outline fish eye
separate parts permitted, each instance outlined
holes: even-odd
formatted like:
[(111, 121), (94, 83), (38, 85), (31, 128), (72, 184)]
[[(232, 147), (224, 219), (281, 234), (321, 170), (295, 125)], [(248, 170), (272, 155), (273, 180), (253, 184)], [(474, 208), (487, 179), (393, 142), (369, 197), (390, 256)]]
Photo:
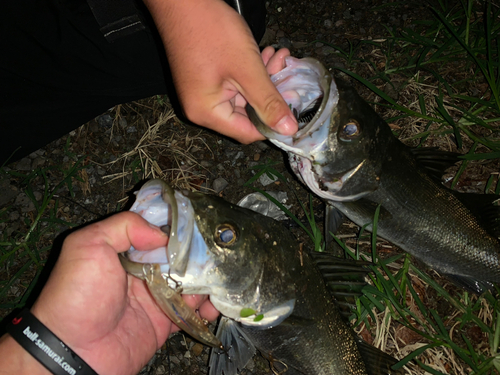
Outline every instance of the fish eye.
[(340, 137), (345, 140), (349, 140), (354, 138), (358, 136), (360, 133), (360, 127), (358, 122), (354, 120), (351, 119), (342, 128)]
[(221, 224), (217, 226), (215, 233), (215, 241), (218, 245), (222, 247), (226, 247), (232, 245), (236, 241), (237, 237), (236, 230), (233, 225), (225, 223), (227, 224)]

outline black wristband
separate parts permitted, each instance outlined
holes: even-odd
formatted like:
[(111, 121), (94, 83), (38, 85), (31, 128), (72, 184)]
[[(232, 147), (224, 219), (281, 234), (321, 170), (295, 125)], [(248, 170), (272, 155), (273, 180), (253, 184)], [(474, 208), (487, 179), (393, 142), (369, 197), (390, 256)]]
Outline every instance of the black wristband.
[(97, 373), (44, 325), (27, 309), (23, 309), (18, 315), (7, 324), (7, 332), (28, 352), (51, 372), (56, 375), (97, 375)]

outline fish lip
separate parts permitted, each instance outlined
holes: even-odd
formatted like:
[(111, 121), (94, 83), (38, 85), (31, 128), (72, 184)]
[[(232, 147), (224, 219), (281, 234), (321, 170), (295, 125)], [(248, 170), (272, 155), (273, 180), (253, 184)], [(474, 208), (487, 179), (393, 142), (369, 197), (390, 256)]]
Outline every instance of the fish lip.
[[(291, 160), (292, 167), (301, 178), (306, 185), (316, 194), (320, 197), (326, 199), (344, 202), (356, 200), (370, 193), (370, 191), (366, 191), (352, 195), (340, 195), (335, 193), (342, 192), (342, 189), (347, 182), (362, 168), (366, 161), (366, 159), (363, 160), (357, 165), (351, 169), (343, 173), (339, 173), (339, 178), (335, 181), (327, 181), (315, 171), (311, 162), (308, 158), (299, 159), (298, 157), (299, 162), (297, 162), (297, 157), (293, 163)], [(327, 188), (323, 189), (320, 185)]]
[[(168, 218), (155, 216), (154, 210), (151, 214), (155, 221), (151, 221), (152, 224), (160, 227), (169, 236), (167, 245), (157, 249), (147, 252), (134, 252), (133, 260), (140, 261), (142, 257), (157, 251), (163, 251), (165, 255), (162, 257), (163, 262), (154, 262), (157, 263), (168, 263), (171, 271), (181, 277), (185, 275), (189, 260), (191, 249), (191, 241), (193, 237), (194, 229), (195, 225), (194, 220), (194, 212), (189, 198), (179, 192), (174, 191), (166, 182), (158, 179), (154, 179), (145, 183), (142, 187), (139, 193), (150, 190), (144, 199), (147, 201), (153, 199), (159, 199), (158, 194), (168, 208), (165, 212)], [(136, 210), (142, 205), (137, 199), (130, 210), (142, 214)]]
[(259, 321), (255, 321), (255, 316), (253, 315), (249, 317), (241, 317), (240, 312), (243, 306), (238, 306), (210, 295), (210, 301), (218, 311), (225, 311), (224, 315), (246, 326), (262, 329), (267, 329), (278, 325), (291, 315), (295, 307), (296, 299), (291, 299), (277, 306), (275, 306), (263, 312), (258, 312), (257, 315), (263, 314), (263, 318)]
[[(281, 149), (309, 159), (313, 160), (312, 154), (317, 150), (323, 147), (325, 141), (325, 137), (317, 137), (317, 141), (313, 139), (313, 134), (324, 127), (328, 127), (334, 109), (338, 103), (339, 99), (339, 94), (337, 86), (331, 74), (320, 62), (315, 59), (309, 58), (298, 59), (288, 56), (285, 60), (286, 67), (281, 71), (270, 77), (280, 93), (289, 92), (284, 88), (280, 88), (279, 84), (285, 82), (291, 75), (285, 75), (294, 69), (298, 71), (297, 75), (301, 80), (304, 76), (308, 79), (312, 79), (317, 83), (316, 92), (318, 88), (322, 93), (322, 100), (320, 106), (311, 120), (306, 125), (302, 127), (293, 135), (282, 135), (266, 125), (259, 117), (253, 108), (248, 104), (246, 108), (249, 119), (264, 136)], [(313, 78), (303, 74), (300, 76), (301, 66), (307, 65), (307, 68)], [(309, 97), (303, 100), (311, 100)], [(310, 151), (302, 151), (305, 149)]]

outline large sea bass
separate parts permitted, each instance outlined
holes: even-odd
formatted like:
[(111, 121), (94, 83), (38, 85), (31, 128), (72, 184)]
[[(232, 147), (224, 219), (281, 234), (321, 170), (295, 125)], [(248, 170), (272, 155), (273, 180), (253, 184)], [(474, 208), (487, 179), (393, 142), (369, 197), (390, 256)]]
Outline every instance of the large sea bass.
[(451, 154), (430, 149), (411, 149), (397, 139), (386, 122), (347, 84), (334, 78), (317, 60), (309, 58), (299, 59), (287, 57), (285, 69), (270, 77), (299, 120), (299, 131), (293, 136), (281, 136), (265, 126), (251, 107), (247, 106), (249, 117), (261, 133), (282, 149), (287, 151), (292, 168), (298, 177), (315, 193), (339, 210), (352, 221), (361, 226), (372, 222), (376, 209), (380, 206), (377, 234), (402, 248), (422, 261), (466, 287), (481, 291), (481, 285), (500, 282), (500, 210), (492, 204), (500, 198), (495, 195), (458, 194), (440, 184), (441, 173), (456, 160)]
[[(168, 246), (151, 251), (138, 251), (131, 249), (121, 260), (126, 271), (145, 280), (152, 294), (165, 312), (182, 328), (199, 340), (214, 347), (226, 347), (219, 354), (212, 354), (210, 374), (231, 375), (242, 369), (257, 347), (276, 367), (287, 366), (291, 372), (297, 371), (304, 374), (384, 374), (395, 373), (389, 368), (395, 361), (387, 355), (359, 340), (343, 320), (326, 287), (322, 275), (311, 258), (280, 223), (249, 210), (235, 206), (217, 197), (196, 193), (174, 191), (161, 181), (153, 179), (142, 187), (131, 210), (140, 214), (150, 222), (161, 227), (169, 236)], [(208, 294), (212, 303), (224, 316), (216, 337), (211, 334), (194, 312), (185, 306), (180, 296), (181, 289), (184, 294)], [(327, 266), (328, 260), (322, 259), (323, 266)]]

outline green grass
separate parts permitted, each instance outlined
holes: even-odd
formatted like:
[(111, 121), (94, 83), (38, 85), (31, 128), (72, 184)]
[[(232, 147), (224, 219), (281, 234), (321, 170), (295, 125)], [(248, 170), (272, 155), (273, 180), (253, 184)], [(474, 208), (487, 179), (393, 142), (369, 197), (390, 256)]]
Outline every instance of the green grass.
[[(350, 318), (354, 328), (359, 328), (363, 325), (372, 333), (377, 331), (377, 325), (381, 324), (379, 316), (382, 313), (384, 322), (392, 327), (403, 326), (418, 335), (421, 346), (411, 352), (402, 358), (395, 368), (411, 365), (412, 373), (417, 373), (415, 367), (433, 374), (446, 374), (423, 362), (433, 355), (425, 356), (427, 350), (448, 348), (454, 354), (456, 366), (474, 374), (489, 374), (500, 370), (500, 355), (498, 351), (500, 344), (500, 307), (496, 295), (500, 292), (500, 288), (492, 292), (488, 291), (478, 298), (456, 288), (445, 288), (443, 281), (439, 282), (413, 264), (410, 255), (402, 253), (385, 258), (378, 256), (377, 241), (378, 208), (372, 221), (359, 229), (355, 247), (351, 248), (335, 236), (335, 240), (344, 250), (347, 257), (374, 263), (371, 267), (370, 282), (362, 291), (363, 295), (356, 300), (356, 305)], [(323, 233), (314, 219), (313, 198), (310, 194), (308, 204), (304, 204), (298, 199), (301, 206), (301, 211), (306, 219), (306, 224), (278, 201), (260, 189), (253, 188), (264, 195), (281, 209), (304, 230), (311, 240), (313, 248), (317, 251), (324, 251)], [(467, 334), (467, 329), (478, 326), (488, 339), (488, 348), (476, 348)], [(442, 316), (438, 312), (438, 303), (450, 305), (451, 311), (448, 315)], [(432, 289), (435, 296), (439, 296), (439, 301), (430, 303), (423, 299)], [(373, 224), (373, 233), (366, 232), (365, 228)], [(370, 243), (369, 247), (362, 249), (362, 243)], [(279, 179), (285, 182), (284, 176)]]
[[(437, 6), (429, 9), (432, 15), (429, 19), (418, 21), (398, 32), (386, 27), (388, 35), (380, 41), (363, 40), (358, 44), (349, 43), (348, 50), (320, 41), (336, 49), (348, 68), (336, 68), (363, 84), (378, 96), (377, 105), (395, 110), (396, 115), (386, 120), (404, 125), (410, 119), (420, 119), (421, 127), (408, 138), (424, 146), (426, 140), (452, 136), (458, 151), (464, 153), (462, 163), (452, 182), (454, 187), (472, 161), (500, 159), (500, 31), (500, 8), (491, 1), (462, 0), (454, 2), (437, 1)], [(449, 348), (461, 364), (469, 367), (468, 374), (487, 374), (500, 371), (500, 356), (498, 352), (500, 340), (500, 310), (497, 298), (499, 290), (485, 293), (479, 298), (453, 288), (451, 292), (412, 263), (409, 255), (400, 254), (384, 259), (377, 255), (376, 236), (377, 214), (373, 220), (374, 234), (370, 234), (371, 254), (362, 253), (358, 242), (354, 249), (337, 240), (348, 256), (357, 259), (368, 259), (373, 261), (371, 284), (364, 289), (364, 295), (358, 299), (352, 318), (355, 327), (366, 326), (368, 330), (375, 330), (377, 324), (381, 324), (378, 315), (383, 313), (385, 319), (403, 326), (421, 336), (425, 344), (407, 355), (397, 364), (398, 368), (413, 362), (432, 375), (444, 373), (422, 363), (422, 355), (433, 348)], [(380, 87), (402, 81), (402, 90), (414, 82), (434, 85), (437, 89), (431, 100), (421, 92), (415, 93), (415, 104), (411, 108), (385, 93)], [(416, 280), (424, 284), (426, 292), (432, 290), (447, 304), (453, 307), (454, 316), (440, 316), (434, 304), (428, 307), (414, 285)], [(477, 326), (488, 338), (489, 348), (476, 348), (466, 333), (468, 328)], [(486, 183), (485, 192), (499, 194), (498, 173), (493, 172)], [(384, 55), (383, 63), (360, 53), (368, 44)], [(374, 74), (368, 78), (356, 73), (362, 65), (368, 65)], [(360, 228), (358, 239), (366, 241), (364, 228)], [(389, 265), (397, 264), (397, 273)], [(488, 311), (489, 319), (480, 314)]]
[[(84, 158), (77, 159), (74, 155), (69, 154), (66, 147), (66, 154), (70, 160), (67, 166), (51, 166), (43, 168), (38, 168), (25, 174), (4, 168), (0, 168), (0, 176), (9, 179), (16, 179), (21, 189), (33, 204), (35, 209), (34, 214), (23, 215), (18, 220), (22, 221), (20, 228), (10, 234), (4, 229), (0, 242), (0, 269), (2, 269), (2, 277), (0, 281), (0, 309), (10, 310), (24, 306), (43, 269), (55, 235), (63, 227), (70, 227), (75, 225), (60, 218), (58, 192), (66, 188), (70, 196), (74, 196), (73, 187), (74, 182), (80, 179), (77, 174), (83, 167), (82, 162)], [(7, 206), (0, 211), (0, 223), (12, 224), (7, 216), (16, 210), (13, 206)], [(33, 186), (43, 184), (43, 191), (38, 200), (35, 195)], [(58, 183), (53, 186), (54, 176), (58, 176)], [(13, 295), (13, 288), (19, 292)]]
[[(333, 46), (346, 61), (347, 68), (337, 68), (363, 84), (382, 99), (377, 104), (397, 110), (399, 114), (387, 120), (388, 122), (414, 118), (420, 119), (423, 125), (421, 130), (410, 138), (424, 142), (429, 136), (442, 137), (452, 134), (458, 149), (464, 152), (474, 149), (465, 156), (466, 160), (495, 159), (500, 157), (500, 139), (499, 134), (500, 112), (500, 24), (498, 20), (500, 9), (489, 1), (462, 0), (458, 2), (439, 1), (438, 7), (430, 8), (433, 18), (419, 21), (397, 33), (387, 27), (388, 35), (383, 41), (378, 42), (366, 40), (355, 46), (351, 44), (349, 51), (343, 51), (339, 47)], [(422, 93), (417, 95), (418, 108), (410, 108), (392, 98), (379, 88), (383, 84), (393, 85), (393, 81), (405, 81), (403, 88), (413, 80), (419, 83), (430, 82), (439, 89), (433, 96), (435, 105), (430, 106)], [(368, 44), (379, 50), (385, 57), (382, 64), (360, 54), (361, 46)], [(368, 64), (375, 73), (372, 77), (361, 77), (354, 70), (362, 64)], [(476, 95), (472, 94), (477, 87), (486, 88)]]

